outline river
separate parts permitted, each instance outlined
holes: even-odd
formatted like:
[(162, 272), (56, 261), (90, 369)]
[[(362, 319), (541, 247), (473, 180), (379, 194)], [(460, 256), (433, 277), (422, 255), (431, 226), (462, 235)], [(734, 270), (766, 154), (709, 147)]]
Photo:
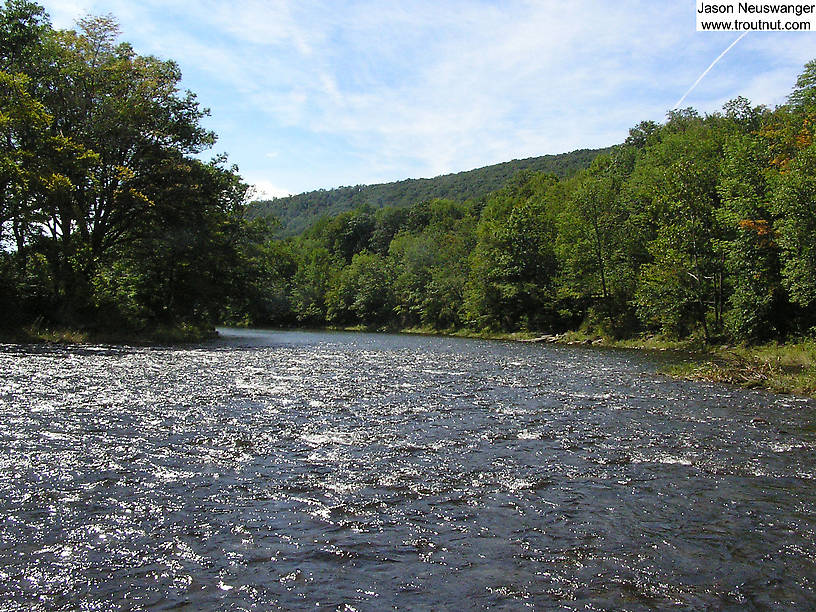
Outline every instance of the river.
[(808, 608), (816, 607), (816, 401), (671, 379), (657, 373), (666, 355), (588, 348), (400, 335), (224, 329), (219, 339), (201, 345), (180, 347), (43, 346), (0, 345), (0, 607), (13, 610), (204, 609), (257, 610), (507, 609)]

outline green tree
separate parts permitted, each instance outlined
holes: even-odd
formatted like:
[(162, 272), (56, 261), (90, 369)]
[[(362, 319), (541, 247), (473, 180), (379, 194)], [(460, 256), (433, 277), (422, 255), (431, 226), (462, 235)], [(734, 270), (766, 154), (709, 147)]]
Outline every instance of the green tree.
[(431, 280), (432, 270), (437, 260), (438, 252), (437, 236), (431, 233), (419, 232), (421, 233), (403, 232), (394, 238), (390, 246), (390, 259), (393, 263), (395, 274), (394, 290), (396, 301), (395, 313), (399, 316), (401, 324), (408, 327), (428, 323), (424, 313), (426, 291)]
[(705, 120), (688, 111), (671, 114), (661, 141), (648, 149), (639, 161), (632, 179), (639, 184), (644, 203), (643, 213), (638, 220), (642, 233), (650, 237), (647, 247), (652, 261), (642, 266), (637, 301), (640, 316), (649, 324), (658, 326), (671, 335), (684, 335), (696, 327), (700, 327), (706, 340), (710, 340), (714, 331), (721, 325), (723, 298), (723, 254), (717, 247), (722, 232), (714, 213), (720, 204), (717, 189), (719, 164), (722, 148), (722, 134), (718, 129), (717, 117)]
[(732, 134), (724, 149), (720, 182), (718, 189), (722, 200), (722, 208), (716, 213), (725, 232), (723, 246), (730, 293), (724, 319), (729, 336), (739, 341), (762, 340), (782, 332), (785, 298), (780, 276), (778, 244), (775, 235), (773, 214), (768, 207), (768, 188), (765, 171), (769, 166), (769, 155), (763, 141), (754, 134), (752, 128), (759, 127), (751, 118), (741, 132)]
[(46, 239), (52, 243), (45, 251), (63, 309), (63, 317), (75, 317), (91, 305), (91, 285), (98, 266), (128, 240), (134, 227), (156, 202), (157, 188), (167, 167), (174, 167), (181, 155), (196, 152), (213, 141), (213, 137), (197, 123), (205, 113), (199, 109), (192, 94), (180, 95), (177, 88), (181, 75), (175, 63), (136, 55), (128, 44), (116, 44), (119, 28), (110, 16), (82, 20), (79, 33), (63, 31), (53, 33), (44, 49), (49, 53), (49, 71), (38, 82), (35, 92), (53, 118), (50, 128), (54, 134), (69, 134), (78, 145), (88, 152), (84, 163), (66, 165), (59, 174), (62, 179), (61, 189), (46, 193), (38, 204), (46, 221)]
[(0, 71), (11, 73), (27, 73), (38, 61), (38, 56), (41, 51), (43, 37), (50, 33), (50, 21), (43, 8), (35, 3), (27, 0), (7, 0), (0, 11)]
[(326, 295), (327, 317), (330, 322), (340, 324), (348, 323), (385, 324), (393, 318), (394, 299), (392, 291), (393, 275), (390, 267), (382, 256), (365, 251), (353, 256), (351, 263), (340, 271)]
[(611, 156), (598, 156), (587, 172), (575, 178), (558, 219), (557, 251), (561, 268), (560, 286), (567, 295), (593, 303), (604, 316), (620, 319), (632, 294), (635, 275), (626, 248), (630, 242), (628, 211), (621, 199), (620, 192), (626, 169), (619, 166)]
[(164, 164), (163, 172), (154, 174), (153, 190), (157, 197), (151, 206), (142, 213), (129, 233), (127, 243), (118, 245), (98, 261), (91, 283), (93, 306), (106, 316), (107, 323), (141, 327), (152, 321), (167, 325), (189, 322), (209, 323), (224, 319), (227, 312), (236, 310), (233, 300), (254, 293), (253, 278), (264, 275), (262, 253), (249, 254), (247, 240), (250, 233), (243, 216), (246, 187), (233, 170), (216, 161), (208, 164), (197, 160), (179, 157), (174, 165)]
[(816, 146), (810, 145), (801, 151), (791, 163), (786, 172), (774, 176), (772, 204), (778, 217), (775, 227), (781, 252), (783, 282), (793, 301), (805, 308), (816, 304)]
[(543, 194), (557, 183), (555, 177), (544, 175), (520, 174), (504, 189), (493, 196), (483, 210), (477, 231), (477, 242), (470, 257), (470, 275), (465, 300), (465, 308), (469, 322), (478, 328), (512, 330), (550, 328), (555, 324), (555, 300), (553, 283), (557, 270), (554, 250), (555, 238), (555, 222), (553, 216), (543, 203)]
[(335, 279), (339, 274), (342, 267), (342, 262), (326, 248), (310, 240), (305, 240), (298, 243), (298, 254), (297, 271), (292, 280), (292, 303), (297, 321), (302, 324), (318, 326), (326, 323), (327, 319), (326, 296)]
[(804, 68), (802, 73), (798, 76), (794, 89), (788, 98), (789, 103), (794, 109), (801, 110), (816, 109), (816, 58), (807, 63)]
[[(111, 16), (82, 19), (77, 31), (53, 31), (41, 6), (22, 0), (8, 0), (0, 11), (0, 220), (3, 244), (2, 281), (20, 296), (16, 306), (60, 323), (140, 327), (152, 323), (211, 322), (240, 307), (237, 296), (257, 289), (246, 270), (262, 275), (268, 267), (268, 254), (258, 247), (259, 225), (245, 221), (246, 188), (234, 168), (228, 168), (220, 157), (207, 164), (192, 157), (214, 142), (214, 135), (200, 125), (207, 111), (200, 109), (193, 93), (179, 91), (181, 75), (176, 63), (137, 55), (128, 43), (118, 43), (118, 26)], [(12, 276), (9, 263), (18, 269)], [(37, 304), (25, 296), (37, 296)]]

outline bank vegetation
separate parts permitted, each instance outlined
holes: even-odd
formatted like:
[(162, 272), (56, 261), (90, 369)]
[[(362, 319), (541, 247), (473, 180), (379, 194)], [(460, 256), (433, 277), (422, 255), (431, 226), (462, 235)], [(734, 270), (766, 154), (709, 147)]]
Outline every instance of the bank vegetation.
[(495, 192), (465, 199), (430, 198), (414, 202), (361, 201), (354, 210), (312, 218), (304, 232), (283, 238), (274, 234), (275, 221), (250, 214), (248, 187), (224, 156), (202, 161), (200, 154), (212, 146), (216, 136), (201, 126), (206, 113), (193, 93), (180, 90), (181, 73), (175, 62), (137, 54), (120, 36), (112, 17), (87, 17), (73, 30), (54, 30), (41, 6), (26, 0), (8, 0), (0, 12), (0, 306), (6, 336), (98, 338), (104, 335), (176, 339), (203, 337), (218, 323), (288, 327), (350, 327), (528, 338), (549, 335), (620, 346), (648, 345), (652, 340), (702, 348), (714, 357), (685, 375), (813, 393), (813, 345), (816, 317), (816, 60), (806, 64), (785, 104), (771, 109), (738, 97), (713, 114), (702, 115), (690, 108), (672, 111), (663, 123), (645, 121), (633, 127), (625, 141), (560, 174), (521, 170)]

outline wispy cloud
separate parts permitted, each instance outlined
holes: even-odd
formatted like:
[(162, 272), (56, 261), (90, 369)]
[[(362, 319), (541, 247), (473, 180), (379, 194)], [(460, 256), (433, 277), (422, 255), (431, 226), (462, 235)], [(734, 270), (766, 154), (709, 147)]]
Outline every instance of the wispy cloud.
[[(125, 38), (134, 41), (139, 51), (177, 59), (185, 72), (185, 81), (213, 111), (215, 127), (244, 170), (292, 190), (440, 174), (515, 158), (611, 144), (624, 138), (629, 127), (644, 119), (659, 119), (734, 36), (694, 32), (693, 6), (687, 0), (600, 2), (595, 0), (490, 2), (469, 0), (397, 2), (358, 0), (343, 3), (294, 0), (246, 0), (236, 5), (213, 0), (143, 0), (137, 4), (120, 0), (74, 0), (70, 9), (60, 0), (59, 21), (71, 12), (112, 12), (122, 19)], [(749, 36), (729, 53), (685, 101), (706, 111), (715, 110), (725, 100), (741, 94), (771, 105), (781, 100), (776, 88), (808, 59), (808, 35)], [(270, 147), (281, 154), (269, 158)]]
[(253, 198), (260, 199), (269, 199), (279, 197), (284, 197), (292, 194), (292, 192), (277, 186), (266, 180), (260, 179), (253, 180), (250, 178), (244, 177), (253, 189)]

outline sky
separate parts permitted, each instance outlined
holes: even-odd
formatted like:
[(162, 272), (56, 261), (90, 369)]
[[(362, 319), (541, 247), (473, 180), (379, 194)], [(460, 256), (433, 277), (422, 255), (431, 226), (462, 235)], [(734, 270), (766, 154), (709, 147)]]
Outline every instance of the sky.
[[(629, 129), (644, 120), (660, 121), (696, 80), (739, 35), (725, 32), (695, 32), (695, 0), (541, 0), (537, 1), (383, 0), (232, 0), (48, 0), (42, 3), (57, 28), (72, 28), (82, 16), (112, 14), (120, 23), (122, 37), (139, 53), (177, 61), (183, 73), (182, 86), (196, 93), (201, 104), (212, 112), (204, 124), (220, 136), (212, 153), (227, 153), (246, 181), (257, 187), (257, 197), (272, 197), (324, 188), (435, 176), (521, 158), (613, 145), (625, 140)], [(713, 113), (738, 95), (771, 107), (784, 103), (805, 63), (816, 57), (816, 33), (752, 32), (737, 43), (683, 101), (703, 113)]]

